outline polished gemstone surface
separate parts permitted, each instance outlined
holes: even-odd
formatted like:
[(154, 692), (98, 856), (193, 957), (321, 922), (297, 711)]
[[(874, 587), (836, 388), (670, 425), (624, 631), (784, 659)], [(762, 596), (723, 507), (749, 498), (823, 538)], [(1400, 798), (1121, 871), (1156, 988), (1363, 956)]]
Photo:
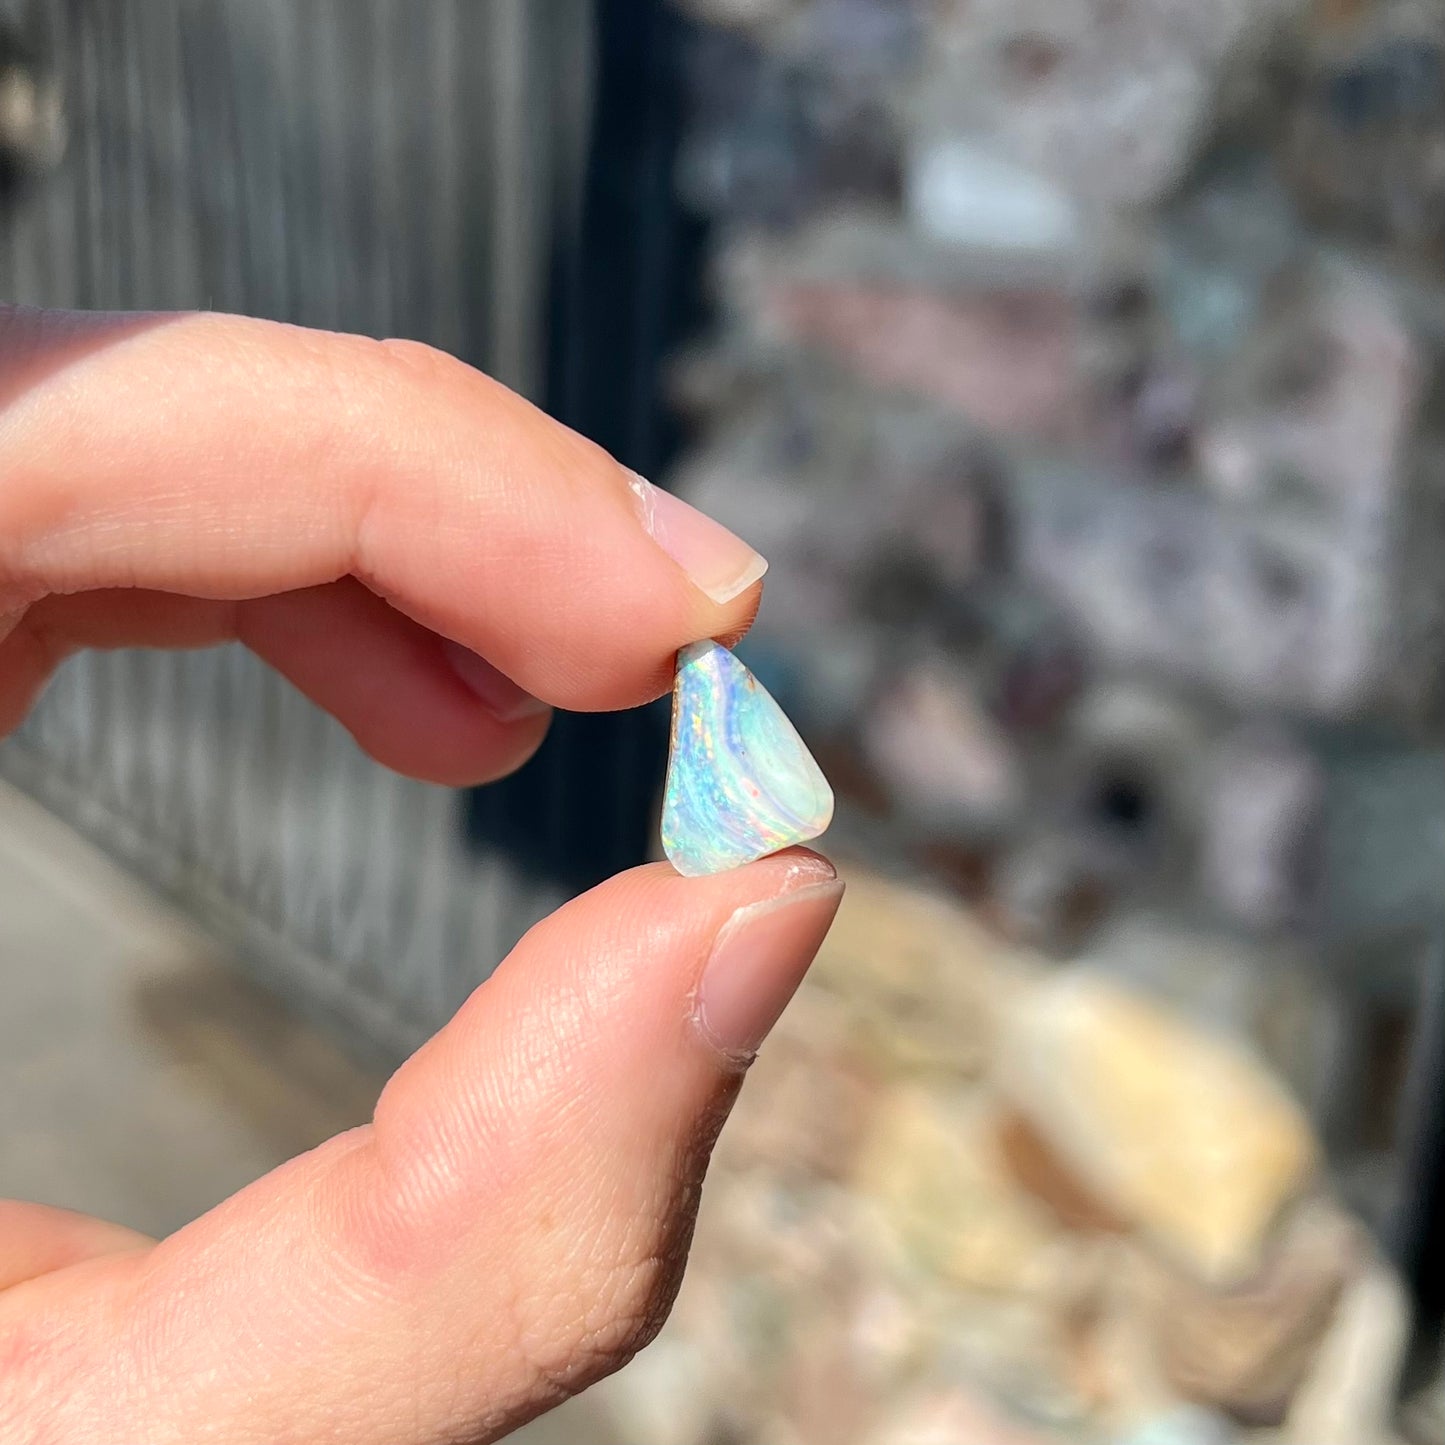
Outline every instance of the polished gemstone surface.
[(821, 835), (830, 824), (834, 806), (832, 791), (813, 757), (777, 703), (733, 654), (713, 641), (689, 645), (679, 653), (673, 708), (671, 748), (661, 830), (665, 853), (679, 873), (693, 877), (721, 872)]

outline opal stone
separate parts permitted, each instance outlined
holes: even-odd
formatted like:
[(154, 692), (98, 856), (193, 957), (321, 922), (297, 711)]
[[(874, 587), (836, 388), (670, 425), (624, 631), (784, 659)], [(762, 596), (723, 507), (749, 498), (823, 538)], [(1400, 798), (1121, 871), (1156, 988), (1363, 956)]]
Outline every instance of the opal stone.
[(813, 840), (828, 828), (835, 807), (832, 791), (813, 757), (777, 703), (732, 653), (712, 641), (688, 645), (678, 654), (669, 763), (661, 830), (665, 853), (678, 872), (686, 876), (710, 875), (740, 866), (794, 844)]

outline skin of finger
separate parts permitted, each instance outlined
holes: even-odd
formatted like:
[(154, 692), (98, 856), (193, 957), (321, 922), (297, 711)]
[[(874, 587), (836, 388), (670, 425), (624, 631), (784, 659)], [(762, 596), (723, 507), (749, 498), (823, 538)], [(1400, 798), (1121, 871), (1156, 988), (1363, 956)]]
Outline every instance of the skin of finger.
[(491, 715), (444, 660), (440, 639), (350, 579), (337, 584), (243, 603), (238, 612), (238, 638), (345, 725), (360, 745), (374, 758), (402, 774), (451, 787), (488, 782), (512, 773), (533, 756), (549, 729), (549, 713), (506, 723)]
[[(69, 1298), (68, 1275), (24, 1286), (0, 1303), (0, 1353), (16, 1298), (31, 1321), (74, 1315), (106, 1323), (83, 1366), (70, 1346), (65, 1385), (44, 1395), (56, 1402), (55, 1439), (79, 1438), (99, 1421), (140, 1431), (156, 1445), (204, 1436), (219, 1442), (347, 1440), (352, 1445), (491, 1440), (625, 1361), (657, 1329), (672, 1299), (688, 1242), (706, 1157), (739, 1082), (739, 1071), (706, 1044), (691, 1021), (691, 1000), (714, 937), (736, 909), (828, 875), (822, 861), (797, 852), (719, 878), (683, 880), (664, 867), (637, 870), (572, 903), (527, 936), (501, 970), (387, 1086), (373, 1124), (292, 1162), (157, 1247), (142, 1265), (119, 1265), (107, 1291), (88, 1278), (84, 1298)], [(819, 939), (836, 902), (819, 908)]]
[(27, 1202), (0, 1200), (0, 1291), (41, 1275), (50, 1274), (95, 1257), (134, 1252), (147, 1248), (153, 1242), (133, 1230), (72, 1211)]
[(674, 651), (691, 640), (740, 636), (757, 607), (757, 586), (724, 607), (711, 603), (645, 533), (637, 518), (626, 475), (604, 452), (477, 371), (430, 349), (222, 316), (92, 318), (11, 310), (0, 319), (0, 613), (55, 593), (130, 586), (231, 600), (319, 585), (351, 573), (418, 622), (481, 653), (528, 691), (559, 706), (602, 710), (636, 705), (667, 690)]
[(407, 776), (452, 787), (483, 783), (513, 772), (533, 755), (548, 730), (547, 715), (504, 723), (491, 716), (444, 660), (440, 639), (349, 578), (332, 584), (236, 604), (136, 590), (111, 590), (48, 598), (31, 608), (20, 627), (0, 645), (0, 737), (17, 727), (62, 658), (80, 649), (149, 646), (195, 648), (238, 639), (271, 664), (314, 701), (335, 715), (372, 757)]

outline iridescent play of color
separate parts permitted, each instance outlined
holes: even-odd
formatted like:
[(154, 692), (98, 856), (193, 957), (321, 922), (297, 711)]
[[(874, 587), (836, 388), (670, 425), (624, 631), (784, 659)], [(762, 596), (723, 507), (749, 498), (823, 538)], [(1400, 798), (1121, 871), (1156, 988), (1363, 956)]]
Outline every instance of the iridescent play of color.
[(834, 805), (832, 790), (803, 742), (776, 702), (732, 653), (712, 641), (687, 646), (679, 653), (673, 707), (671, 747), (661, 830), (666, 855), (681, 875), (700, 876), (722, 872), (821, 835), (831, 822)]

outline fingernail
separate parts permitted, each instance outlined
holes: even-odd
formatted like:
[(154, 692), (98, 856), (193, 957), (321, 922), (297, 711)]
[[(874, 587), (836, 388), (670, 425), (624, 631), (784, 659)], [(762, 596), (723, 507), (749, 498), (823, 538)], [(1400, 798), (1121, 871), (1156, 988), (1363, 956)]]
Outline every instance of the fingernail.
[(767, 571), (767, 561), (744, 541), (694, 507), (634, 473), (629, 473), (629, 482), (643, 526), (670, 558), (679, 565), (700, 590), (718, 604), (727, 604), (760, 580)]
[(796, 992), (831, 926), (844, 892), (844, 884), (836, 879), (806, 886), (776, 898), (740, 908), (721, 929), (704, 971), (697, 997), (695, 1018), (699, 1029), (708, 1042), (732, 1060), (748, 1060), (757, 1051)]
[(547, 713), (550, 709), (548, 705), (525, 691), (481, 656), (450, 640), (444, 640), (443, 651), (451, 667), (462, 682), (497, 720), (506, 723), (515, 723)]

